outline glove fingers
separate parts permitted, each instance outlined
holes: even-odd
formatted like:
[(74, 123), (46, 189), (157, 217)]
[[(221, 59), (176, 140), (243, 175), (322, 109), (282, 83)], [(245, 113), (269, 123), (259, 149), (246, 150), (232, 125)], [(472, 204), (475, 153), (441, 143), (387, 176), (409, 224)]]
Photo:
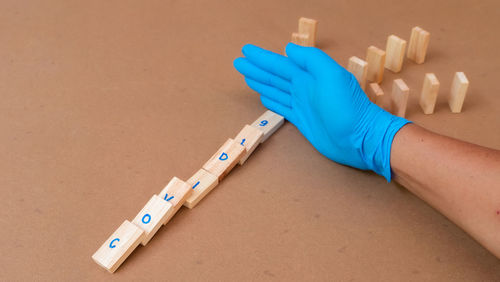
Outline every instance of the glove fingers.
[(234, 60), (234, 66), (240, 73), (246, 77), (250, 78), (253, 80), (266, 85), (277, 88), (280, 90), (289, 94), (291, 88), (291, 84), (290, 82), (268, 72), (259, 68), (251, 63), (250, 61), (245, 58), (238, 58)]
[(284, 117), (289, 121), (293, 123), (293, 119), (292, 110), (288, 107), (287, 107), (268, 98), (262, 95), (261, 96), (260, 98), (263, 105), (270, 110)]
[(332, 65), (334, 68), (343, 68), (336, 63), (333, 59), (321, 50), (317, 48), (300, 46), (293, 43), (288, 43), (286, 47), (286, 54), (293, 62), (304, 70), (310, 73), (317, 78), (325, 77), (330, 75), (325, 70), (332, 70)]
[(247, 84), (250, 88), (264, 96), (269, 99), (282, 105), (287, 107), (291, 107), (291, 95), (280, 90), (276, 88), (263, 84), (245, 76), (245, 80)]
[(300, 68), (291, 61), (286, 57), (250, 44), (248, 44), (243, 47), (242, 51), (245, 56), (251, 63), (260, 68), (264, 70), (289, 81), (295, 76), (297, 72), (300, 72)]

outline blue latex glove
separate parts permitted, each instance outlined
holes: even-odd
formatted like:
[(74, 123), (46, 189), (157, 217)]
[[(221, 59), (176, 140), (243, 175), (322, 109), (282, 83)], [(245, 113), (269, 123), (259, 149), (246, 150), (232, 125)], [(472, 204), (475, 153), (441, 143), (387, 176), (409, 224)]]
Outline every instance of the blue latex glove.
[(300, 131), (319, 152), (334, 161), (364, 170), (372, 170), (385, 177), (387, 181), (391, 181), (390, 155), (393, 138), (397, 131), (410, 121), (391, 114), (369, 101), (354, 76), (319, 49), (311, 47), (304, 47), (289, 43), (286, 48), (287, 57), (269, 51), (253, 45), (245, 45), (242, 50), (245, 57), (236, 59), (233, 66), (245, 76), (245, 80), (250, 88), (261, 94), (261, 101), (265, 107), (283, 116), (297, 127)]

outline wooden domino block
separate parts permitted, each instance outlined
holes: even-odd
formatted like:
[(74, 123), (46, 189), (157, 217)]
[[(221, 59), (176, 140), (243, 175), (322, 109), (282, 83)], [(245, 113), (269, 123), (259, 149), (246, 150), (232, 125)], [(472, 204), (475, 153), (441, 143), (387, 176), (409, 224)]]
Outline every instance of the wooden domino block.
[(367, 74), (367, 80), (374, 82), (381, 83), (383, 79), (384, 68), (385, 64), (386, 52), (374, 46), (370, 46), (367, 50), (366, 57), (366, 61), (368, 65)]
[(412, 30), (410, 39), (408, 47), (407, 56), (411, 60), (412, 60), (418, 64), (424, 63), (427, 50), (430, 39), (430, 33), (426, 31), (419, 27), (414, 27)]
[(317, 21), (313, 19), (311, 19), (302, 17), (299, 20), (298, 34), (308, 35), (308, 42), (306, 46), (315, 46), (316, 37), (317, 29)]
[(292, 33), (292, 37), (291, 42), (298, 45), (309, 47), (313, 46), (308, 44), (310, 44), (309, 35), (305, 34), (296, 33)]
[(160, 193), (158, 196), (165, 201), (171, 203), (173, 207), (173, 211), (163, 224), (167, 224), (169, 221), (175, 214), (185, 202), (192, 192), (191, 186), (185, 182), (174, 176), (170, 181)]
[(264, 135), (262, 131), (254, 127), (249, 125), (245, 125), (245, 126), (238, 134), (235, 138), (236, 142), (245, 147), (245, 152), (241, 158), (238, 164), (242, 165), (252, 153), (260, 143), (260, 142)]
[(228, 139), (218, 151), (203, 165), (203, 169), (218, 177), (218, 180), (221, 181), (231, 170), (239, 161), (245, 152), (245, 148), (238, 143), (232, 139)]
[(386, 68), (396, 73), (400, 72), (402, 67), (406, 46), (406, 41), (394, 35), (390, 35), (388, 38), (386, 48), (386, 53), (385, 68)]
[(273, 112), (268, 110), (263, 114), (255, 121), (250, 125), (253, 126), (259, 129), (264, 133), (263, 137), (260, 142), (261, 143), (265, 142), (277, 129), (283, 125), (284, 121), (284, 117), (281, 116)]
[(382, 101), (384, 93), (381, 87), (376, 83), (370, 83), (368, 88), (367, 95), (370, 100), (377, 105), (381, 107), (382, 105)]
[(434, 111), (436, 101), (439, 89), (440, 84), (436, 76), (432, 73), (426, 73), (424, 78), (422, 90), (419, 103), (425, 115), (426, 114), (432, 114)]
[(392, 91), (391, 95), (392, 109), (394, 114), (400, 117), (405, 117), (405, 116), (407, 105), (409, 94), (409, 89), (405, 82), (401, 79), (395, 79), (393, 83)]
[(143, 239), (145, 235), (144, 231), (132, 223), (126, 220), (120, 226), (104, 243), (93, 255), (92, 258), (95, 262), (110, 272), (113, 273), (133, 251)]
[(461, 112), (463, 104), (467, 91), (469, 85), (469, 81), (463, 72), (456, 72), (452, 84), (450, 94), (448, 101), (452, 113), (457, 113)]
[(353, 74), (356, 78), (359, 84), (364, 91), (365, 87), (367, 75), (368, 63), (363, 60), (355, 56), (352, 56), (349, 60), (347, 70)]
[(141, 244), (146, 245), (151, 239), (159, 229), (167, 220), (171, 216), (173, 212), (173, 206), (171, 203), (164, 200), (157, 195), (153, 195), (152, 197), (143, 208), (137, 215), (133, 220), (132, 223), (136, 225), (146, 232)]
[(218, 182), (218, 177), (210, 173), (203, 169), (200, 169), (197, 173), (192, 176), (188, 181), (187, 179), (187, 184), (192, 187), (192, 192), (190, 196), (186, 200), (183, 205), (191, 209), (196, 206), (198, 202), (202, 200), (211, 190), (217, 186)]

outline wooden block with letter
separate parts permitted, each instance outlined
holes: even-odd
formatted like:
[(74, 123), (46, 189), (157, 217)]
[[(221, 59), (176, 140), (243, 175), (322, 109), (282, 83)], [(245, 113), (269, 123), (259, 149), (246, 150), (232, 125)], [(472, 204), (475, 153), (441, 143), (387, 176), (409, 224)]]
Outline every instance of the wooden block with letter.
[(419, 103), (425, 115), (426, 114), (432, 114), (434, 111), (436, 101), (439, 89), (440, 84), (436, 76), (432, 73), (426, 73), (424, 79), (422, 90)]
[(452, 113), (457, 113), (461, 112), (463, 104), (467, 91), (469, 85), (469, 81), (463, 72), (456, 72), (452, 84), (450, 94), (448, 101)]
[(400, 117), (405, 117), (407, 105), (409, 94), (409, 89), (405, 82), (401, 79), (395, 79), (393, 83), (391, 97), (391, 101), (393, 113), (394, 114)]
[(298, 33), (303, 35), (307, 35), (308, 36), (307, 40), (307, 45), (304, 46), (315, 46), (316, 35), (317, 31), (317, 20), (301, 17), (299, 20)]
[(164, 224), (168, 223), (169, 221), (175, 214), (185, 202), (192, 192), (191, 187), (185, 182), (174, 176), (170, 181), (160, 193), (159, 196), (162, 199), (172, 204), (173, 210), (169, 217), (165, 220)]
[(214, 175), (203, 169), (201, 169), (191, 177), (191, 178), (187, 180), (187, 184), (192, 187), (192, 192), (190, 196), (186, 200), (183, 205), (191, 209), (196, 206), (198, 202), (202, 200), (211, 190), (217, 186), (218, 182), (218, 178)]
[(349, 60), (347, 70), (353, 74), (356, 78), (362, 89), (363, 89), (364, 91), (366, 82), (368, 65), (365, 61), (355, 56), (352, 56)]
[(367, 50), (366, 57), (366, 61), (368, 65), (367, 68), (367, 80), (370, 81), (380, 83), (383, 79), (384, 68), (385, 64), (386, 52), (374, 46), (370, 46)]
[(256, 128), (249, 125), (245, 125), (244, 127), (238, 134), (235, 138), (236, 142), (245, 147), (245, 152), (241, 159), (240, 158), (239, 164), (242, 165), (252, 153), (259, 144), (264, 135), (262, 131)]
[(390, 35), (387, 40), (386, 51), (385, 68), (386, 68), (396, 73), (400, 72), (402, 67), (406, 46), (406, 41), (394, 35)]
[(418, 64), (424, 63), (427, 50), (430, 39), (430, 33), (426, 31), (419, 27), (414, 27), (412, 30), (410, 39), (408, 47), (407, 56), (410, 60), (412, 60)]
[(141, 243), (142, 245), (146, 245), (151, 239), (159, 229), (166, 221), (170, 217), (173, 212), (173, 205), (154, 194), (152, 197), (143, 208), (137, 215), (132, 222), (133, 223), (145, 231), (145, 236)]
[(95, 262), (110, 272), (113, 273), (133, 251), (138, 246), (145, 236), (145, 232), (134, 224), (126, 220), (120, 226), (104, 243), (93, 255), (92, 257)]
[(311, 47), (309, 37), (310, 36), (306, 34), (294, 33), (296, 32), (292, 33), (292, 37), (291, 42), (295, 44), (307, 47)]
[(259, 129), (264, 133), (263, 137), (260, 142), (261, 143), (262, 143), (268, 139), (284, 122), (284, 117), (281, 116), (269, 110), (263, 114), (255, 121), (250, 125)]
[(381, 87), (376, 83), (370, 83), (367, 91), (367, 95), (370, 100), (374, 103), (381, 107), (382, 105), (382, 101), (384, 93)]
[(232, 139), (228, 139), (218, 151), (203, 165), (203, 169), (218, 177), (218, 180), (221, 181), (231, 170), (239, 161), (245, 152), (245, 148), (238, 143)]

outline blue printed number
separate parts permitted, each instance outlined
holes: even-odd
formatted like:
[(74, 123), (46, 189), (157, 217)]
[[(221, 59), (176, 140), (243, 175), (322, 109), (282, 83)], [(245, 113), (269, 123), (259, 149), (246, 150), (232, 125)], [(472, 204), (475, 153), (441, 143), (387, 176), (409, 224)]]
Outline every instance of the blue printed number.
[(195, 189), (200, 183), (200, 181), (197, 181), (192, 187), (192, 189)]
[(226, 153), (222, 153), (220, 157), (219, 156), (219, 160), (224, 161), (228, 159), (228, 155)]
[(241, 143), (239, 144), (244, 145), (244, 143), (246, 140), (247, 139), (243, 138)]
[(113, 243), (115, 242), (119, 242), (121, 240), (118, 238), (116, 238), (112, 240), (109, 245), (109, 248), (114, 248), (117, 246)]
[(142, 219), (142, 221), (144, 224), (148, 224), (151, 220), (151, 218), (150, 214), (145, 214)]
[(169, 196), (167, 192), (164, 198), (165, 201), (169, 201), (174, 198), (174, 196), (168, 197)]
[(262, 120), (259, 125), (262, 126), (266, 126), (268, 123), (268, 121), (266, 120)]

